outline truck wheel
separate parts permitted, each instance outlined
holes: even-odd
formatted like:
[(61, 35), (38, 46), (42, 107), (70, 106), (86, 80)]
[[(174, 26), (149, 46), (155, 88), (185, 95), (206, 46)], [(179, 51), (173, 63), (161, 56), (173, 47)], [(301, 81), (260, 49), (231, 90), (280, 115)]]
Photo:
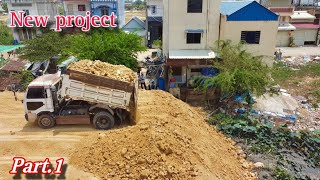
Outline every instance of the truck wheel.
[(46, 114), (42, 115), (38, 118), (37, 123), (38, 121), (38, 126), (44, 129), (48, 129), (53, 127), (55, 126), (55, 122), (54, 118), (50, 115), (49, 114)]
[(110, 113), (104, 112), (99, 112), (96, 114), (95, 115), (93, 119), (93, 124), (96, 129), (100, 129), (107, 130), (113, 128), (114, 124), (115, 123), (114, 118)]

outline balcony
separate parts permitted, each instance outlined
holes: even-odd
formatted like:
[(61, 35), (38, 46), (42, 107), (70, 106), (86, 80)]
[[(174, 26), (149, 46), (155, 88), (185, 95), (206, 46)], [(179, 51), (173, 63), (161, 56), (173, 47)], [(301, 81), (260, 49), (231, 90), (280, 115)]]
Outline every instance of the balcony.
[(269, 8), (272, 12), (276, 13), (280, 13), (278, 14), (283, 13), (293, 13), (294, 9), (294, 7), (273, 7)]

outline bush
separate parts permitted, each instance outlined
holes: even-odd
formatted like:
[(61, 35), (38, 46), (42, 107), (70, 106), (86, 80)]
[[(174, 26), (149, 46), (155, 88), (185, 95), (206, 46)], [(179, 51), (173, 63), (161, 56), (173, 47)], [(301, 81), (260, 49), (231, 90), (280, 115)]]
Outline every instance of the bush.
[(31, 82), (33, 81), (34, 77), (32, 73), (30, 72), (32, 71), (25, 70), (21, 72), (21, 78), (20, 83), (21, 87), (25, 90), (30, 83)]

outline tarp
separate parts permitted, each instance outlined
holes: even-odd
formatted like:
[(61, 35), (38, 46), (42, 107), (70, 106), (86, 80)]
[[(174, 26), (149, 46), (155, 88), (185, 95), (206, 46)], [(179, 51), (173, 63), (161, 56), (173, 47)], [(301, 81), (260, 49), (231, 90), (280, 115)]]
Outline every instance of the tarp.
[(21, 47), (24, 47), (24, 45), (0, 45), (0, 53), (3, 53), (11, 51), (17, 49)]

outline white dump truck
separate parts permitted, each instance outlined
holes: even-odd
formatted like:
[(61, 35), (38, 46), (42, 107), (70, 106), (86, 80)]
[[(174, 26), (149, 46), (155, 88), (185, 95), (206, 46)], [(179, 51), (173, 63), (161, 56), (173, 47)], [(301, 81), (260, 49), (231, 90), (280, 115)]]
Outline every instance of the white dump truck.
[(135, 123), (136, 114), (138, 81), (130, 83), (109, 78), (86, 73), (74, 70), (67, 70), (66, 74), (60, 75), (60, 73), (44, 75), (36, 79), (29, 84), (24, 100), (25, 116), (26, 120), (30, 122), (37, 122), (38, 126), (46, 129), (51, 128), (57, 124), (92, 124), (95, 128), (107, 130), (112, 128), (115, 123), (120, 123), (125, 120), (130, 119), (131, 123)]

